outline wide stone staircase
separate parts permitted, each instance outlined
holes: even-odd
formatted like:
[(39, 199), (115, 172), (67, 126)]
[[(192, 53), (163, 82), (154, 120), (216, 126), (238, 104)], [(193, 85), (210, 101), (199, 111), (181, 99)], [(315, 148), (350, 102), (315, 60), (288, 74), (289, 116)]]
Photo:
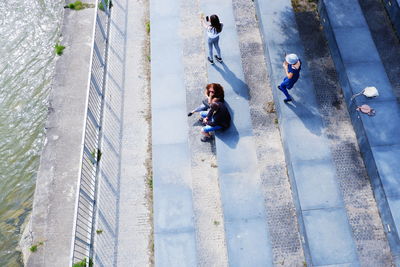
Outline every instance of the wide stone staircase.
[[(357, 193), (344, 187), (341, 178), (344, 172), (351, 180), (350, 170), (342, 170), (335, 156), (325, 114), (321, 109), (319, 93), (327, 88), (314, 87), (313, 68), (309, 64), (297, 25), (295, 14), (290, 0), (260, 0), (256, 1), (224, 0), (218, 1), (204, 0), (196, 1), (150, 0), (151, 47), (152, 156), (154, 196), (154, 249), (156, 266), (388, 266), (396, 263), (399, 267), (400, 177), (397, 168), (400, 155), (400, 109), (357, 0), (321, 0), (319, 4), (320, 17), (343, 92), (345, 101), (354, 130), (370, 181), (365, 183), (370, 214), (363, 216), (356, 212), (357, 199), (349, 200), (349, 195)], [(233, 118), (232, 125), (227, 131), (216, 134), (214, 142), (203, 144), (200, 140), (200, 127), (195, 118), (186, 115), (202, 98), (204, 85), (212, 82), (221, 84), (225, 90), (225, 98)], [(219, 40), (224, 62), (211, 65), (206, 61), (207, 53), (204, 30), (200, 27), (199, 11), (207, 14), (218, 14), (225, 26)], [(283, 103), (283, 95), (276, 87), (283, 77), (282, 63), (285, 53), (296, 53), (303, 60), (301, 78), (290, 92), (294, 99), (293, 103)], [(359, 95), (354, 101), (350, 98), (367, 86), (376, 86), (380, 96), (371, 100)], [(365, 103), (376, 109), (376, 115), (372, 117), (357, 112), (355, 107)], [(275, 110), (260, 112), (268, 97)], [(263, 135), (262, 129), (270, 133), (270, 140)], [(353, 155), (343, 155), (344, 161)], [(253, 60), (257, 65), (247, 66)]]

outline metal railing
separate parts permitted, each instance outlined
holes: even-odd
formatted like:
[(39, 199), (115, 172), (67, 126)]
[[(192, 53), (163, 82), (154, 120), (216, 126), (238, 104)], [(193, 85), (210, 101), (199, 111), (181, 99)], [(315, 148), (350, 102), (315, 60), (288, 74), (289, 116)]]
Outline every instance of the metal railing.
[(110, 18), (110, 1), (106, 0), (101, 0), (98, 4), (96, 15), (96, 19), (93, 46), (93, 52), (91, 65), (90, 84), (88, 96), (87, 112), (83, 150), (83, 154), (79, 184), (79, 192), (76, 210), (76, 217), (73, 243), (72, 260), (72, 264), (79, 262), (86, 262), (88, 267), (92, 260), (93, 250), (94, 228), (96, 204), (96, 196), (99, 172), (99, 161), (101, 157), (101, 141), (105, 91), (105, 84), (107, 64), (107, 52)]

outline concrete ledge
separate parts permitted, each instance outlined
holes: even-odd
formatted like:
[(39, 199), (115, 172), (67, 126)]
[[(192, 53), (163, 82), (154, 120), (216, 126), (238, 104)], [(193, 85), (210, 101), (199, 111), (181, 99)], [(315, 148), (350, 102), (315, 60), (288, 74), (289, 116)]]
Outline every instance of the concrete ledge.
[[(395, 186), (399, 179), (397, 164), (391, 166), (390, 162), (400, 159), (399, 141), (398, 134), (400, 130), (400, 109), (394, 95), (381, 61), (358, 3), (356, 0), (334, 1), (324, 0), (319, 2), (319, 12), (331, 52), (339, 77), (343, 92), (367, 171), (371, 180), (380, 213), (394, 258), (398, 263), (400, 252), (399, 224), (400, 212), (398, 205), (400, 193), (400, 188)], [(366, 86), (377, 86), (380, 96), (374, 99), (369, 99), (363, 96), (356, 97), (355, 101), (351, 101), (351, 96), (361, 90)], [(359, 113), (355, 108), (362, 104), (367, 104), (376, 109), (376, 116), (372, 117)], [(353, 18), (351, 24), (342, 23), (348, 16)], [(355, 52), (348, 56), (351, 51), (357, 51), (362, 46), (363, 54)], [(368, 63), (364, 60), (368, 54)]]
[(398, 0), (383, 0), (385, 8), (386, 8), (388, 15), (392, 23), (398, 37), (400, 40), (400, 1)]
[[(89, 87), (89, 78), (96, 10), (94, 7), (79, 11), (65, 10), (62, 31), (62, 45), (66, 46), (63, 55), (59, 57), (56, 66), (52, 90), (50, 96), (49, 114), (46, 125), (46, 136), (45, 145), (41, 155), (40, 166), (38, 172), (31, 219), (22, 241), (24, 257), (26, 266), (70, 266), (71, 260), (71, 247), (73, 240), (73, 229), (75, 214), (75, 209), (82, 158), (83, 141), (87, 107), (87, 99)], [(29, 247), (43, 241), (43, 245), (39, 246), (37, 252), (30, 254)]]
[[(153, 193), (154, 223), (154, 260), (156, 266), (194, 266), (198, 265), (192, 191), (192, 182), (190, 156), (190, 149), (188, 141), (188, 129), (186, 111), (186, 93), (184, 83), (184, 69), (182, 62), (183, 41), (180, 32), (182, 28), (180, 9), (180, 1), (150, 0), (151, 42), (151, 70), (152, 138)], [(171, 127), (171, 118), (173, 118), (173, 127)]]

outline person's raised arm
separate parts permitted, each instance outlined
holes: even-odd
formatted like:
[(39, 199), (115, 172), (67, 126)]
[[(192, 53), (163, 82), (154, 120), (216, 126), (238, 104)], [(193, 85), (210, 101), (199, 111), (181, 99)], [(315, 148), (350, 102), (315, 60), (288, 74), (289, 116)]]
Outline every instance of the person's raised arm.
[(293, 77), (293, 73), (289, 72), (288, 71), (288, 64), (285, 60), (283, 63), (283, 68), (284, 66), (285, 73), (288, 79), (291, 79)]
[(202, 15), (201, 13), (201, 21), (202, 25), (204, 28), (208, 28), (210, 25), (209, 24), (206, 20), (203, 13)]

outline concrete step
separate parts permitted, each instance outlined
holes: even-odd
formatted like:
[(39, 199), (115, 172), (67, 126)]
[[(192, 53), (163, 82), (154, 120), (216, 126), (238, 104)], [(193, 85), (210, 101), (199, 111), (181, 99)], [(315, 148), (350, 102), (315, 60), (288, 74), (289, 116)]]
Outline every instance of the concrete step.
[[(224, 217), (224, 224), (228, 255), (228, 263), (232, 266), (273, 266), (271, 242), (268, 231), (264, 197), (261, 188), (261, 182), (249, 108), (249, 88), (244, 81), (239, 44), (231, 0), (222, 0), (217, 2), (208, 0), (204, 0), (199, 2), (201, 10), (206, 14), (218, 14), (224, 24), (223, 32), (220, 41), (224, 63), (215, 62), (215, 65), (208, 65), (208, 81), (219, 83), (224, 87), (226, 102), (230, 109), (232, 117), (232, 124), (229, 129), (222, 133), (216, 133), (216, 147), (221, 198)], [(205, 56), (208, 54), (208, 48)]]
[(152, 122), (152, 141), (154, 212), (154, 249), (156, 266), (197, 266), (196, 236), (195, 232), (192, 191), (192, 184), (189, 146), (188, 141), (188, 127), (186, 117), (186, 95), (184, 83), (182, 55), (183, 43), (178, 29), (181, 29), (180, 10), (180, 1), (166, 0), (150, 0), (151, 39), (151, 58)]
[[(337, 1), (325, 0), (320, 2), (320, 14), (331, 51), (340, 80), (344, 95), (367, 170), (369, 174), (389, 243), (397, 265), (399, 265), (400, 245), (399, 233), (400, 227), (400, 181), (397, 168), (397, 163), (400, 158), (400, 140), (398, 136), (400, 129), (400, 109), (377, 50), (371, 36), (370, 31), (362, 13), (359, 3), (355, 0), (341, 0)], [(378, 98), (371, 99), (361, 96), (352, 101), (350, 97), (367, 86), (374, 86), (378, 88), (380, 94)], [(355, 107), (366, 103), (376, 110), (376, 115), (372, 117), (357, 112)]]
[[(318, 110), (313, 82), (307, 65), (303, 63), (301, 78), (291, 92), (295, 101), (291, 104), (283, 104), (283, 94), (274, 89), (274, 97), (279, 119), (279, 123), (286, 156), (287, 165), (294, 195), (301, 232), (304, 239), (304, 249), (307, 261), (311, 266), (342, 265), (359, 266), (359, 261), (356, 248), (344, 205), (342, 196), (338, 186), (336, 170), (332, 161), (332, 156), (325, 133), (325, 128)], [(296, 23), (290, 1), (275, 1), (261, 0), (256, 2), (261, 33), (264, 39), (266, 64), (269, 71), (273, 89), (277, 86), (283, 78), (282, 63), (285, 53), (296, 53), (302, 58), (304, 53), (297, 29)]]

